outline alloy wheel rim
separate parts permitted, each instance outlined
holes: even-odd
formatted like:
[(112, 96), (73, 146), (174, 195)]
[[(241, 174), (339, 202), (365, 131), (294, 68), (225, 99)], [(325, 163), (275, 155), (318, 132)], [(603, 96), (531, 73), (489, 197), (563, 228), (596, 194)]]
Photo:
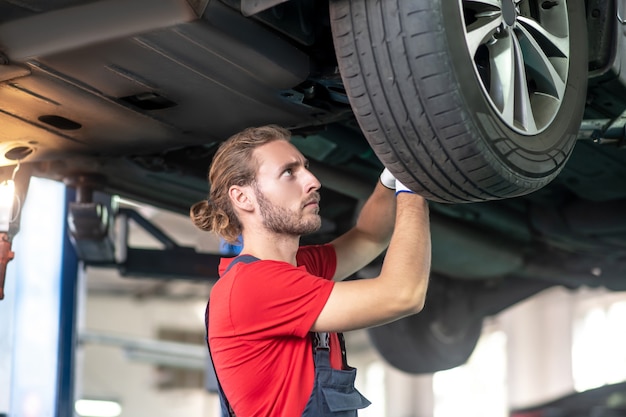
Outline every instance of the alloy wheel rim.
[(466, 45), (483, 92), (495, 112), (508, 127), (522, 135), (536, 135), (548, 128), (560, 109), (566, 89), (570, 56), (570, 33), (566, 0), (459, 0), (463, 18)]

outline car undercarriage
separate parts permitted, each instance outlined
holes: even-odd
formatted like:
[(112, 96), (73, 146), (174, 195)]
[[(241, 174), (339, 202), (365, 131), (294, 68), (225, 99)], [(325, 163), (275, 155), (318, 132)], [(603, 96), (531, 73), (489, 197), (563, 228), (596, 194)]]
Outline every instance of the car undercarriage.
[[(243, 128), (273, 123), (290, 129), (294, 143), (310, 161), (311, 170), (321, 181), (323, 228), (317, 233), (303, 238), (302, 244), (326, 242), (349, 229), (384, 165), (430, 200), (433, 243), (432, 283), (425, 313), (371, 330), (372, 341), (390, 363), (410, 373), (434, 372), (464, 363), (480, 334), (482, 319), (551, 286), (599, 286), (626, 291), (626, 224), (622, 227), (626, 205), (625, 96), (621, 63), (624, 58), (621, 2), (583, 1), (560, 2), (464, 0), (451, 10), (431, 0), (406, 2), (393, 14), (374, 1), (277, 1), (107, 0), (9, 0), (0, 2), (0, 163), (3, 178), (10, 178), (18, 163), (17, 187), (25, 198), (30, 175), (58, 180), (78, 190), (70, 220), (76, 245), (86, 263), (126, 268), (115, 256), (109, 228), (120, 211), (95, 195), (119, 196), (185, 214), (193, 203), (208, 196), (206, 173), (219, 143)], [(387, 60), (410, 28), (417, 40), (421, 27), (437, 18), (442, 25), (429, 28), (428, 39), (445, 32), (439, 51), (426, 50), (422, 40), (405, 47), (399, 57), (415, 56), (411, 69), (391, 66), (400, 59)], [(513, 62), (523, 56), (527, 65), (506, 83), (504, 73), (519, 67), (502, 65), (495, 54), (507, 39)], [(471, 33), (487, 18), (490, 33), (476, 43)], [(527, 92), (507, 101), (506, 91), (519, 93), (520, 87)], [(185, 278), (215, 280), (216, 274)], [(450, 63), (450, 78), (438, 79)], [(202, 254), (192, 262), (214, 262)], [(393, 38), (380, 27), (398, 29)], [(176, 279), (176, 271), (166, 272), (163, 279)], [(19, 232), (19, 221), (12, 225), (9, 235)], [(391, 16), (399, 16), (395, 26), (389, 26)], [(363, 55), (357, 70), (353, 61)]]

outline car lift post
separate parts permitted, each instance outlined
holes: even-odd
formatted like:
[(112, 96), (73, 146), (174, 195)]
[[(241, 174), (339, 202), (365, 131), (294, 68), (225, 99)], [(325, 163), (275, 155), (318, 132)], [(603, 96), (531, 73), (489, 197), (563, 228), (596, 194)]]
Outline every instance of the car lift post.
[[(8, 267), (7, 301), (9, 326), (14, 330), (8, 332), (10, 339), (6, 344), (7, 352), (0, 352), (3, 356), (7, 353), (10, 360), (10, 375), (0, 379), (0, 383), (8, 382), (8, 415), (50, 415), (56, 417), (74, 416), (75, 349), (77, 337), (77, 322), (79, 289), (78, 272), (78, 260), (68, 236), (66, 219), (69, 202), (75, 198), (73, 189), (51, 181), (38, 180), (30, 182), (28, 203), (24, 205), (20, 232), (13, 241), (19, 255)], [(5, 411), (0, 403), (0, 414)]]
[[(67, 226), (65, 226), (62, 239), (61, 283), (60, 291), (59, 332), (56, 400), (56, 412), (55, 417), (68, 416), (74, 415), (75, 375), (76, 377), (75, 356), (78, 337), (77, 332), (79, 297), (79, 261), (69, 237)], [(74, 201), (76, 197), (76, 191), (66, 186), (64, 213), (62, 221), (65, 225), (70, 202)]]

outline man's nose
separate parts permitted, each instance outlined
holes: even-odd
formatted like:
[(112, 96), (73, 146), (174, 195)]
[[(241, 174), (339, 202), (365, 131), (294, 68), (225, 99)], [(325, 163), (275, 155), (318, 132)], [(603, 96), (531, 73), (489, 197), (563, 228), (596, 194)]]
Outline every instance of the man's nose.
[(306, 192), (309, 192), (318, 190), (321, 188), (321, 184), (314, 174), (307, 169), (306, 172), (306, 180), (305, 182)]

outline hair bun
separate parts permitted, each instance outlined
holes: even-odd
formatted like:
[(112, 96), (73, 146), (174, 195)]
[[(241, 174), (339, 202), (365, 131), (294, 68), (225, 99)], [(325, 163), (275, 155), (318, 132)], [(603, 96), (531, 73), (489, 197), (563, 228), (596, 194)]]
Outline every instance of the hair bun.
[(213, 204), (212, 204), (207, 200), (202, 200), (192, 205), (190, 209), (190, 217), (195, 226), (201, 229), (201, 230), (210, 231), (212, 230), (212, 226), (211, 217), (214, 210)]

